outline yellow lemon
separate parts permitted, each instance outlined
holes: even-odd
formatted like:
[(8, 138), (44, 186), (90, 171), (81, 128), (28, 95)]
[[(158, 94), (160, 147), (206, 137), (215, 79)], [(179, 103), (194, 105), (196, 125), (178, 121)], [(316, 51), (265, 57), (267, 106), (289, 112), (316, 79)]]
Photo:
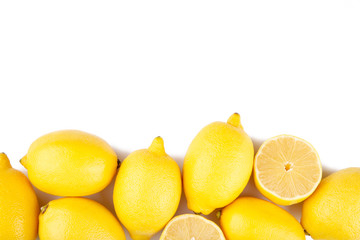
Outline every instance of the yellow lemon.
[(221, 213), (220, 220), (221, 227), (225, 235), (227, 240), (298, 240), (305, 240), (305, 234), (303, 229), (299, 222), (290, 214), (288, 212), (272, 203), (267, 201), (251, 197), (241, 197), (223, 209)]
[(313, 239), (330, 240), (351, 240), (360, 239), (360, 168), (348, 168), (334, 173), (323, 179), (314, 194), (304, 201), (301, 222), (306, 231), (310, 234)]
[(193, 214), (184, 214), (175, 217), (167, 224), (159, 240), (226, 240), (220, 228), (213, 222), (201, 216)]
[(24, 174), (12, 168), (9, 160), (4, 153), (0, 153), (0, 239), (9, 240), (36, 240), (37, 234), (39, 207), (36, 195), (30, 183)]
[(269, 139), (264, 142), (259, 149), (255, 157), (254, 166), (254, 176), (255, 184), (259, 191), (266, 197), (275, 203), (281, 205), (290, 205), (301, 202), (311, 195), (319, 184), (322, 177), (322, 167), (318, 153), (312, 145), (303, 139), (289, 135), (280, 135)]
[(60, 196), (83, 196), (93, 194), (102, 190), (109, 184), (116, 172), (117, 164), (117, 157), (115, 152), (105, 141), (98, 137), (81, 131), (73, 130), (64, 130), (50, 133), (39, 138), (32, 143), (26, 156), (21, 159), (21, 163), (28, 171), (30, 181), (39, 189), (47, 193)]
[(203, 128), (193, 140), (189, 147), (184, 160), (183, 173), (184, 189), (188, 204), (188, 208), (197, 213), (208, 215), (217, 208), (223, 207), (229, 204), (237, 198), (243, 190), (249, 180), (252, 170), (253, 164), (254, 150), (252, 142), (250, 138), (245, 132), (240, 122), (240, 118), (239, 114), (235, 113), (228, 119), (227, 123), (221, 122), (215, 122), (210, 124)]
[(100, 204), (92, 200), (84, 198), (69, 197), (71, 198), (64, 198), (51, 201), (45, 206), (41, 208), (41, 212), (39, 218), (39, 238), (42, 240), (86, 240), (94, 239), (109, 240), (126, 240), (125, 235), (119, 222), (112, 213)]
[(152, 235), (161, 230), (174, 215), (178, 207), (181, 195), (181, 175), (180, 170), (176, 162), (169, 156), (165, 152), (163, 140), (161, 137), (157, 137), (153, 141), (150, 147), (147, 149), (138, 150), (130, 154), (121, 164), (115, 183), (113, 199), (116, 212), (120, 220), (130, 233), (132, 239), (137, 240), (150, 239)]

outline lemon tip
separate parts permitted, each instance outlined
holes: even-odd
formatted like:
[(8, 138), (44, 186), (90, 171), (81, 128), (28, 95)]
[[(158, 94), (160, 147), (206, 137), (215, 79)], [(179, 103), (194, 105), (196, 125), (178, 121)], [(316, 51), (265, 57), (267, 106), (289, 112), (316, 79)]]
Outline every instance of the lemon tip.
[(240, 114), (236, 112), (234, 113), (228, 118), (227, 123), (235, 127), (243, 128), (241, 124)]
[(163, 138), (161, 136), (157, 136), (156, 139), (155, 137), (152, 143), (148, 149), (150, 152), (155, 153), (160, 155), (164, 155), (166, 154), (165, 151)]
[(24, 157), (19, 160), (20, 164), (22, 164), (27, 170), (27, 155), (24, 156)]
[(4, 169), (12, 167), (11, 166), (10, 161), (7, 156), (3, 151), (1, 154), (0, 152), (0, 169)]

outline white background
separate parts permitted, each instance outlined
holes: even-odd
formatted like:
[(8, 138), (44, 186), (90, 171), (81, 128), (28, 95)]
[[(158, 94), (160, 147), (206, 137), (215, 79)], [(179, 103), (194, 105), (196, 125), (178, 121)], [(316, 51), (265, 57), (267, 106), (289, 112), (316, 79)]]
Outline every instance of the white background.
[[(79, 129), (101, 136), (114, 147), (122, 160), (131, 151), (149, 146), (153, 138), (159, 135), (164, 138), (166, 151), (181, 165), (186, 150), (192, 139), (203, 126), (214, 121), (225, 121), (234, 112), (240, 112), (245, 130), (253, 139), (256, 148), (267, 138), (284, 133), (296, 135), (310, 141), (319, 152), (326, 174), (338, 169), (354, 166), (360, 167), (359, 146), (360, 126), (359, 104), (360, 56), (360, 0), (354, 0), (292, 0), (214, 1), (5, 1), (0, 1), (0, 150), (7, 153), (14, 167), (26, 172), (17, 161), (26, 153), (31, 142), (43, 134), (60, 129)], [(111, 186), (103, 192), (92, 197), (112, 210)], [(299, 219), (302, 205), (286, 208)], [(250, 183), (244, 194), (261, 196)], [(54, 197), (38, 192), (41, 205)], [(179, 212), (189, 212), (183, 199)]]

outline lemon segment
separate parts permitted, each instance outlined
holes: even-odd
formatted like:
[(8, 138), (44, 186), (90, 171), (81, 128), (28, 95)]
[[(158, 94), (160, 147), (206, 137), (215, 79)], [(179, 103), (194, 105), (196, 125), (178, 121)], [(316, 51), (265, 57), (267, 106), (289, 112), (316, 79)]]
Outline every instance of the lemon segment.
[(263, 143), (255, 156), (254, 167), (254, 177), (256, 186), (262, 194), (275, 203), (282, 205), (290, 205), (301, 202), (311, 195), (319, 184), (322, 176), (322, 169), (320, 159), (318, 154), (314, 147), (309, 143), (302, 139), (291, 135), (281, 135), (268, 139)]
[(160, 240), (226, 240), (220, 228), (213, 222), (201, 216), (193, 214), (184, 214), (175, 217), (169, 222), (163, 231)]

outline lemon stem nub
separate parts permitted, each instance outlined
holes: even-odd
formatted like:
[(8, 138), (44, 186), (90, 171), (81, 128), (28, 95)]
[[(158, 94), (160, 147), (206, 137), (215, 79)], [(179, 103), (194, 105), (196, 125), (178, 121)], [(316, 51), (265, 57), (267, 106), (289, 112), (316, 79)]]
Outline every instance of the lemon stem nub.
[(216, 214), (217, 219), (220, 219), (221, 215), (221, 210), (219, 210)]
[(11, 168), (11, 165), (9, 160), (6, 154), (4, 153), (0, 153), (0, 169), (4, 169)]
[(239, 127), (239, 128), (243, 129), (243, 126), (241, 125), (240, 116), (238, 113), (235, 113), (231, 115), (228, 120), (227, 123), (235, 127)]
[(165, 152), (164, 143), (163, 139), (159, 136), (155, 138), (152, 143), (148, 149), (151, 152), (159, 155), (163, 155), (167, 154)]
[(45, 204), (47, 205), (43, 206), (40, 208), (41, 214), (44, 214), (46, 211), (49, 205), (50, 204)]

